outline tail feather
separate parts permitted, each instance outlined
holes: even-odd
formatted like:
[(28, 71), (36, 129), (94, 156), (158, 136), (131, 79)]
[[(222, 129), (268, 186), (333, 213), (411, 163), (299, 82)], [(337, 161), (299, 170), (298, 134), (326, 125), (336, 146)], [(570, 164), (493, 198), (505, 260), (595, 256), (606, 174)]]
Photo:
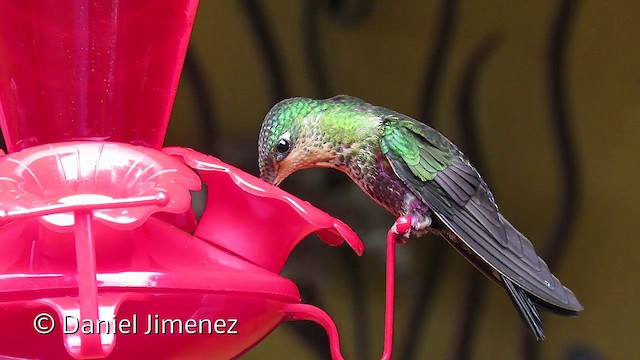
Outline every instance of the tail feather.
[(520, 287), (509, 279), (502, 275), (502, 279), (506, 289), (507, 290), (514, 305), (519, 311), (520, 316), (522, 319), (528, 326), (533, 336), (538, 340), (543, 340), (545, 339), (542, 322), (537, 308), (525, 290)]

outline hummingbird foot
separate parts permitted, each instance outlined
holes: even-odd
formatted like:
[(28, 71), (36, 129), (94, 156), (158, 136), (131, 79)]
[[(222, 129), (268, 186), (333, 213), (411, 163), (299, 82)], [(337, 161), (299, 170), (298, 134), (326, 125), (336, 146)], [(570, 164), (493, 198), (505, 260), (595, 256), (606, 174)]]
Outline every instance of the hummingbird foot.
[(411, 220), (411, 227), (413, 235), (420, 237), (425, 234), (428, 233), (432, 222), (429, 209), (426, 204), (419, 200), (414, 196), (410, 194), (407, 194), (404, 201), (404, 212)]
[(424, 214), (415, 213), (410, 215), (411, 221), (411, 225), (413, 232), (413, 234), (419, 237), (429, 232), (432, 223), (432, 219), (430, 215)]
[(412, 215), (411, 218), (411, 224), (413, 229), (417, 232), (422, 232), (426, 230), (430, 227), (432, 223), (432, 218), (428, 215)]
[(402, 237), (398, 237), (398, 244), (402, 244), (406, 243), (411, 235), (419, 237), (428, 233), (431, 229), (432, 220), (429, 209), (424, 203), (411, 194), (406, 194), (404, 201), (404, 207), (403, 212), (410, 220), (411, 227)]
[(402, 230), (399, 230), (396, 222), (391, 229), (394, 234), (396, 234), (396, 242), (399, 246), (407, 243), (411, 235), (419, 237), (429, 232), (432, 221), (431, 217), (428, 215), (414, 213), (407, 215), (408, 219), (410, 222), (410, 227), (404, 225)]

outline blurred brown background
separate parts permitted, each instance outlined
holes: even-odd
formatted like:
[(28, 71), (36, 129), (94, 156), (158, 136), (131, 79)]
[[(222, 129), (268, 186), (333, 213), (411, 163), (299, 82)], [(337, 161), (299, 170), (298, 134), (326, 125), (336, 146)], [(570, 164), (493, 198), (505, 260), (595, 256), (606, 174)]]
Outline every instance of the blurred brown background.
[[(344, 92), (404, 113), (431, 124), (468, 151), (482, 169), (504, 214), (544, 253), (550, 241), (568, 242), (549, 265), (559, 278), (576, 293), (586, 309), (579, 318), (566, 318), (544, 313), (547, 340), (537, 349), (525, 344), (522, 324), (503, 290), (472, 274), (471, 267), (438, 238), (420, 238), (399, 249), (395, 359), (520, 359), (628, 359), (640, 357), (640, 316), (637, 308), (640, 291), (640, 243), (637, 230), (640, 139), (640, 48), (638, 44), (640, 1), (389, 1), (369, 0), (293, 1), (219, 1), (201, 1), (166, 145), (180, 144), (209, 152), (256, 175), (256, 143), (262, 117), (279, 98), (293, 96), (327, 97)], [(341, 174), (328, 170), (309, 170), (291, 176), (282, 187), (347, 222), (363, 239), (368, 251), (359, 259), (346, 248), (331, 248), (311, 238), (293, 253), (285, 272), (301, 286), (304, 301), (322, 306), (337, 322), (346, 359), (376, 359), (381, 355), (384, 293), (384, 235), (394, 220), (365, 196)], [(323, 332), (311, 325), (281, 327), (242, 359), (328, 359)], [(559, 232), (553, 229), (559, 220), (564, 223)], [(469, 289), (469, 284), (481, 283), (480, 289)]]

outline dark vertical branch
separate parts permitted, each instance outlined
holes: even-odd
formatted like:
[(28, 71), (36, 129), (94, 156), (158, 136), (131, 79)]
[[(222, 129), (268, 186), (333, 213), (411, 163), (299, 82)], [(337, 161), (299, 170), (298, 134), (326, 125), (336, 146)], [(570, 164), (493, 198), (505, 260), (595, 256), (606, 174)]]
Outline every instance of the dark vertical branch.
[[(372, 358), (370, 351), (371, 351), (369, 311), (369, 304), (366, 296), (365, 275), (362, 261), (358, 262), (358, 259), (355, 254), (349, 253), (343, 260), (342, 265), (346, 272), (351, 290), (351, 306), (353, 321), (353, 332), (355, 354), (355, 358), (361, 360), (367, 360)], [(382, 322), (384, 319), (380, 317), (375, 320)]]
[(331, 87), (327, 67), (324, 58), (319, 30), (319, 14), (322, 7), (328, 13), (330, 18), (341, 25), (348, 26), (357, 25), (367, 17), (373, 7), (373, 0), (325, 0), (321, 1), (313, 0), (304, 0), (302, 4), (301, 29), (302, 37), (303, 56), (306, 63), (307, 70), (311, 77), (316, 97), (325, 98), (331, 96)]
[(481, 74), (491, 56), (495, 51), (500, 43), (502, 38), (498, 34), (493, 34), (484, 39), (471, 53), (465, 66), (459, 89), (458, 98), (458, 118), (460, 127), (461, 143), (466, 155), (481, 174), (486, 174), (486, 167), (483, 160), (481, 139), (478, 129), (477, 109), (475, 101), (477, 97), (477, 92)]
[[(332, 96), (328, 72), (324, 56), (319, 30), (320, 3), (315, 0), (304, 0), (302, 4), (302, 12), (301, 17), (302, 55), (306, 64), (306, 69), (310, 76), (315, 96), (319, 98), (327, 98)], [(327, 188), (333, 188), (339, 186), (347, 184), (349, 179), (336, 172), (326, 172), (326, 183)], [(327, 4), (330, 10), (334, 6), (340, 8), (345, 5), (337, 4)], [(337, 16), (332, 11), (330, 16)]]
[(326, 66), (323, 56), (321, 40), (319, 34), (319, 28), (318, 5), (316, 0), (304, 0), (302, 6), (301, 26), (302, 34), (302, 40), (303, 54), (306, 64), (308, 73), (310, 74), (314, 91), (318, 97), (325, 98), (330, 96), (330, 88)]
[(0, 132), (0, 151), (2, 151), (6, 152), (6, 144), (3, 136)]
[(433, 120), (435, 105), (438, 99), (438, 92), (440, 88), (440, 84), (449, 52), (455, 26), (458, 0), (444, 0), (442, 3), (443, 8), (440, 18), (440, 22), (436, 37), (434, 48), (431, 55), (423, 89), (421, 106), (418, 117), (420, 120), (428, 124), (433, 124)]
[[(446, 243), (440, 239), (433, 239), (428, 252), (427, 265), (421, 278), (419, 287), (416, 291), (409, 321), (405, 330), (399, 359), (404, 360), (414, 359), (418, 344), (422, 337), (423, 324), (427, 323), (427, 316), (433, 302), (434, 296), (441, 281), (446, 255)], [(434, 109), (440, 87), (440, 81), (442, 76), (452, 40), (453, 31), (455, 27), (456, 13), (458, 0), (443, 0), (439, 26), (434, 47), (425, 76), (422, 98), (418, 115), (418, 119), (427, 124), (431, 124), (433, 120)]]
[(360, 24), (368, 15), (374, 7), (374, 0), (323, 0), (326, 10), (334, 21), (344, 26), (351, 26)]
[(212, 102), (212, 93), (208, 83), (204, 68), (200, 62), (197, 51), (193, 45), (188, 48), (185, 59), (184, 70), (183, 68), (185, 80), (193, 87), (193, 94), (195, 101), (198, 114), (197, 118), (200, 125), (200, 132), (202, 135), (202, 150), (206, 153), (211, 154), (215, 153), (216, 147), (215, 137), (217, 129)]
[(270, 30), (260, 1), (252, 0), (241, 0), (240, 2), (248, 18), (255, 36), (257, 44), (259, 47), (265, 62), (266, 71), (268, 72), (272, 91), (272, 102), (275, 103), (287, 97), (288, 93), (282, 61), (278, 53), (276, 44), (273, 36)]
[(547, 263), (550, 267), (556, 264), (562, 256), (566, 247), (569, 234), (574, 224), (580, 199), (579, 165), (573, 140), (570, 122), (571, 118), (565, 77), (567, 72), (565, 64), (566, 53), (569, 43), (569, 34), (572, 17), (576, 13), (577, 0), (563, 0), (560, 9), (554, 37), (552, 38), (549, 75), (550, 79), (550, 89), (552, 113), (552, 121), (557, 149), (560, 159), (559, 169), (563, 176), (562, 180), (561, 207), (551, 237), (543, 251)]
[(468, 272), (467, 277), (468, 281), (464, 295), (463, 306), (461, 312), (462, 316), (458, 325), (452, 348), (453, 359), (464, 360), (473, 358), (473, 354), (472, 347), (477, 334), (479, 319), (486, 297), (487, 285), (486, 280), (475, 268), (471, 268)]
[[(465, 67), (458, 94), (458, 106), (459, 112), (458, 119), (460, 123), (461, 143), (465, 153), (480, 173), (484, 175), (486, 180), (486, 168), (483, 160), (481, 142), (477, 126), (477, 108), (475, 102), (481, 73), (490, 57), (498, 47), (501, 39), (498, 35), (492, 35), (483, 41), (471, 54)], [(470, 359), (472, 353), (471, 348), (476, 334), (479, 317), (485, 298), (487, 283), (481, 274), (474, 268), (470, 268), (467, 276), (468, 280), (463, 299), (462, 315), (452, 349), (455, 359)]]
[(420, 281), (420, 285), (414, 296), (414, 302), (410, 314), (409, 321), (403, 333), (403, 340), (400, 347), (400, 353), (398, 359), (403, 360), (411, 360), (416, 359), (417, 346), (424, 340), (422, 336), (423, 332), (423, 325), (428, 322), (429, 309), (431, 308), (438, 288), (442, 280), (442, 275), (447, 254), (447, 248), (443, 239), (437, 238), (427, 238), (426, 241), (430, 241), (429, 246), (427, 263)]
[[(571, 130), (571, 116), (569, 108), (569, 99), (566, 82), (566, 56), (569, 45), (571, 27), (578, 4), (578, 0), (562, 0), (559, 6), (557, 16), (553, 25), (550, 41), (548, 65), (549, 87), (552, 126), (559, 158), (559, 170), (562, 175), (560, 187), (560, 207), (550, 237), (542, 252), (542, 256), (552, 270), (556, 266), (564, 253), (568, 244), (569, 236), (575, 224), (576, 215), (580, 205), (580, 188), (578, 159), (572, 137)], [(523, 357), (529, 359), (538, 359), (540, 354), (538, 345), (526, 332), (523, 334), (524, 340)]]

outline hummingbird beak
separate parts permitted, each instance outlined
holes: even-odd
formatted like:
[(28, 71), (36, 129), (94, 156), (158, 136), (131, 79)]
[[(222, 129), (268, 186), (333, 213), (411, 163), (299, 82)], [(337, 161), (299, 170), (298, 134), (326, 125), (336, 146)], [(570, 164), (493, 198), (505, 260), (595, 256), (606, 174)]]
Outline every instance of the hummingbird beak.
[(275, 162), (271, 162), (260, 159), (259, 162), (259, 175), (262, 180), (266, 182), (277, 186), (276, 179), (279, 172)]
[(270, 184), (277, 186), (286, 178), (286, 176), (282, 176), (283, 174), (277, 169), (270, 169), (267, 171), (262, 171), (260, 175), (261, 179)]
[(280, 184), (284, 179), (284, 177), (282, 177), (279, 175), (277, 175), (275, 179), (272, 183), (274, 184), (272, 185), (279, 186)]

